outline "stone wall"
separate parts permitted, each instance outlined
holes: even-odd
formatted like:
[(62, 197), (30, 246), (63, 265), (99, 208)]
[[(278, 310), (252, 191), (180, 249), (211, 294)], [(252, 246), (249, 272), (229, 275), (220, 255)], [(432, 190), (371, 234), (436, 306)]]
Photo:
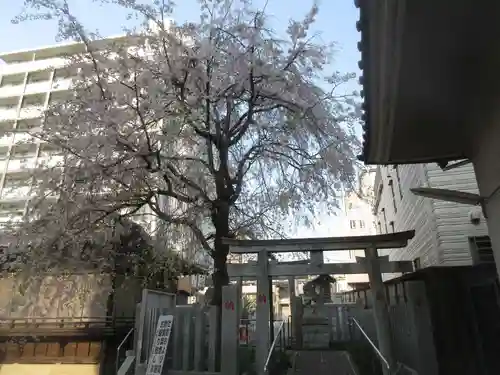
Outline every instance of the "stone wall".
[[(0, 279), (0, 318), (6, 319), (35, 317), (39, 318), (90, 317), (104, 317), (111, 314), (107, 311), (109, 297), (112, 290), (112, 280), (110, 275), (106, 274), (82, 273), (69, 275), (49, 275), (28, 279), (18, 276), (11, 276)], [(114, 304), (114, 315), (120, 317), (132, 317), (135, 312), (135, 304), (140, 301), (140, 295), (143, 285), (136, 279), (118, 276), (116, 280), (117, 287), (115, 291)]]

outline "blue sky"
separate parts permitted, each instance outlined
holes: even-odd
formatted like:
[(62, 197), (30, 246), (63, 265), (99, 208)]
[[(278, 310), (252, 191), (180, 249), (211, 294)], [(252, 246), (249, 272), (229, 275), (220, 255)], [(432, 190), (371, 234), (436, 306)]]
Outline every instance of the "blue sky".
[[(359, 73), (357, 65), (359, 54), (356, 47), (360, 37), (355, 26), (358, 16), (358, 12), (354, 5), (354, 0), (324, 0), (319, 2), (320, 12), (313, 30), (320, 33), (321, 39), (328, 42), (333, 41), (338, 42), (338, 51), (333, 69), (344, 72), (354, 72)], [(56, 27), (55, 23), (45, 21), (27, 22), (20, 24), (11, 24), (11, 19), (21, 11), (23, 1), (0, 0), (0, 52), (31, 48), (53, 44), (55, 40)], [(121, 33), (125, 13), (117, 14), (115, 6), (99, 6), (91, 0), (73, 0), (73, 11), (90, 30), (98, 29), (103, 36), (115, 35)], [(271, 16), (271, 21), (276, 30), (283, 30), (287, 27), (289, 18), (301, 18), (308, 10), (312, 2), (307, 0), (268, 0), (267, 9)], [(195, 0), (178, 0), (179, 5), (173, 17), (178, 21), (193, 20), (197, 19)], [(264, 4), (266, 0), (255, 0), (254, 5)]]
[[(337, 42), (337, 53), (331, 69), (343, 72), (355, 72), (359, 76), (359, 70), (357, 64), (360, 57), (357, 46), (360, 36), (356, 29), (356, 22), (358, 18), (358, 12), (354, 5), (354, 0), (324, 0), (319, 2), (320, 10), (313, 31), (319, 33), (322, 40), (326, 42)], [(33, 48), (55, 43), (55, 36), (57, 29), (55, 23), (45, 21), (27, 22), (20, 24), (12, 24), (11, 19), (21, 11), (23, 1), (0, 0), (0, 53), (15, 50)], [(73, 11), (90, 30), (98, 30), (102, 36), (121, 34), (125, 13), (121, 14), (116, 12), (117, 7), (99, 6), (91, 0), (73, 0), (74, 6)], [(270, 22), (277, 31), (285, 31), (290, 18), (300, 19), (309, 9), (313, 2), (304, 0), (268, 0), (266, 9), (271, 16)], [(310, 236), (333, 236), (342, 234), (341, 218), (326, 214), (317, 218), (319, 224), (313, 229), (305, 229), (296, 235), (301, 237)], [(180, 22), (187, 20), (196, 20), (198, 16), (195, 0), (177, 0), (178, 5), (173, 18)], [(357, 79), (348, 85), (350, 90), (359, 90)], [(259, 7), (265, 4), (265, 0), (255, 0), (254, 5)]]

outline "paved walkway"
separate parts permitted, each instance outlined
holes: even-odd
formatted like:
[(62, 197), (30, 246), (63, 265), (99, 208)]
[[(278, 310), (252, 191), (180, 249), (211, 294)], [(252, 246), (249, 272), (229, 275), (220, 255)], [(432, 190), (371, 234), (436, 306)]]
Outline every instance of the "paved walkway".
[(295, 370), (294, 375), (358, 375), (355, 371), (347, 352), (343, 351), (316, 351), (313, 350), (309, 351), (297, 351), (295, 358)]

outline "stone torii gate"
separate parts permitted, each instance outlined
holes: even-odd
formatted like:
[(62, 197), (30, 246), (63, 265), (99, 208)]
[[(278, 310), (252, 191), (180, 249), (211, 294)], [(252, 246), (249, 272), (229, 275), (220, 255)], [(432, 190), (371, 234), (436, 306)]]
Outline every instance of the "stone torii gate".
[[(393, 249), (405, 247), (410, 239), (414, 237), (414, 230), (396, 233), (365, 236), (290, 239), (278, 240), (246, 240), (224, 239), (224, 243), (230, 246), (230, 252), (239, 254), (248, 253), (257, 254), (257, 262), (245, 264), (227, 264), (229, 278), (252, 278), (257, 280), (256, 339), (257, 343), (256, 356), (257, 374), (262, 375), (270, 344), (270, 310), (267, 304), (271, 302), (269, 277), (291, 277), (311, 275), (354, 274), (367, 273), (373, 297), (374, 317), (380, 350), (391, 366), (395, 366), (394, 359), (391, 329), (387, 298), (382, 278), (382, 273), (413, 272), (412, 263), (408, 261), (400, 262), (390, 262), (388, 257), (379, 257), (377, 249)], [(347, 263), (325, 264), (323, 260), (323, 251), (361, 250), (365, 251), (365, 258), (356, 258), (357, 263)], [(278, 252), (310, 252), (310, 259), (309, 263), (299, 262), (287, 262), (282, 264), (269, 261), (269, 253)]]

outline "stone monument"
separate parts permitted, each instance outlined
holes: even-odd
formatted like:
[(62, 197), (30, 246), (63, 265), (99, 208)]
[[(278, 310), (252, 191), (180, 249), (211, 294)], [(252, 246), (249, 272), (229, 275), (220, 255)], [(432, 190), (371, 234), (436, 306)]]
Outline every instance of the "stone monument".
[(324, 348), (329, 346), (331, 334), (331, 319), (329, 309), (325, 304), (331, 302), (331, 288), (336, 280), (329, 275), (321, 275), (305, 284), (303, 289), (304, 293), (303, 297), (302, 334), (303, 345), (310, 348), (319, 347)]

